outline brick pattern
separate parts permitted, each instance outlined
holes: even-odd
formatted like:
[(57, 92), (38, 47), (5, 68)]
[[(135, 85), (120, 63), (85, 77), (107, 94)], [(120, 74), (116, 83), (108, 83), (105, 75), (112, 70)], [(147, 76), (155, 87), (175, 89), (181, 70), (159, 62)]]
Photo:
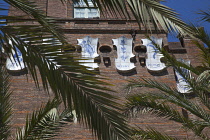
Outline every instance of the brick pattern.
[(62, 1), (54, 0), (48, 0), (47, 5), (48, 3), (47, 8), (47, 16), (62, 18), (66, 18), (67, 16), (67, 4), (60, 2)]
[(48, 94), (43, 91), (43, 88), (37, 89), (34, 82), (30, 76), (25, 74), (23, 75), (16, 75), (12, 76), (12, 85), (11, 87), (13, 92), (12, 97), (12, 101), (14, 104), (13, 108), (13, 112), (14, 112), (12, 120), (13, 128), (13, 132), (15, 131), (17, 127), (21, 127), (22, 128), (25, 124), (26, 115), (32, 113), (32, 111), (40, 107), (40, 105), (46, 103), (48, 99)]
[[(112, 52), (108, 55), (111, 60), (111, 65), (108, 67), (105, 66), (103, 62), (103, 54), (100, 55), (101, 62), (99, 65), (99, 70), (100, 74), (110, 79), (106, 82), (115, 85), (109, 88), (111, 88), (117, 92), (111, 93), (112, 94), (118, 96), (123, 103), (125, 95), (128, 95), (127, 91), (122, 88), (127, 84), (127, 80), (145, 78), (151, 78), (156, 80), (161, 81), (175, 87), (175, 81), (174, 72), (172, 68), (167, 68), (167, 70), (159, 73), (153, 73), (148, 71), (146, 67), (142, 67), (137, 59), (135, 71), (130, 72), (126, 73), (121, 73), (117, 71), (115, 67), (114, 60), (116, 57), (116, 50), (112, 50)], [(27, 81), (26, 75), (20, 75), (18, 76), (13, 76), (12, 87), (14, 91), (13, 98), (14, 103), (15, 103), (14, 107), (13, 128), (20, 127), (24, 126), (26, 114), (31, 113), (35, 109), (41, 105), (39, 104), (45, 103), (48, 99), (48, 95), (44, 92), (42, 88), (38, 90), (35, 86), (33, 81), (29, 76)], [(130, 120), (130, 124), (139, 126), (143, 128), (150, 126), (155, 128), (169, 135), (178, 137), (179, 139), (183, 139), (187, 137), (192, 137), (191, 133), (187, 133), (183, 130), (181, 128), (180, 124), (175, 123), (166, 119), (161, 119), (152, 115), (139, 115), (139, 116)], [(57, 133), (59, 134), (55, 139), (68, 139), (70, 140), (79, 139), (81, 140), (94, 139), (90, 131), (83, 126), (77, 124), (69, 123)], [(156, 90), (144, 88), (139, 89), (132, 89), (129, 94), (134, 93), (157, 92)], [(176, 54), (178, 58), (184, 54)]]

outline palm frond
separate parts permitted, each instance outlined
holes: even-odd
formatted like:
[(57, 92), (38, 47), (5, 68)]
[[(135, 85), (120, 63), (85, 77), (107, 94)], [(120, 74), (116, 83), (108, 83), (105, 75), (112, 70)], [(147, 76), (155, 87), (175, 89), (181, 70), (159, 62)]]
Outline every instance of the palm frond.
[[(126, 1), (120, 0), (92, 0), (93, 3), (98, 6), (102, 13), (103, 15), (103, 11), (109, 11), (116, 16), (119, 15), (122, 17), (127, 18), (134, 16), (138, 23), (143, 25), (147, 31), (151, 33), (152, 30), (163, 30), (166, 32), (174, 32), (182, 34), (191, 33), (192, 33), (191, 28), (179, 18), (177, 13), (172, 9), (160, 3), (159, 1), (155, 0), (124, 0)], [(78, 2), (78, 0), (73, 0), (74, 2)], [(127, 12), (131, 10), (131, 13)], [(83, 1), (87, 2), (87, 0)]]
[(167, 32), (176, 32), (183, 34), (186, 32), (190, 32), (191, 30), (182, 20), (178, 18), (178, 14), (172, 9), (159, 3), (158, 1), (152, 0), (127, 0), (130, 8), (138, 23), (143, 23), (143, 24), (147, 30), (152, 30), (152, 28), (155, 28), (156, 30), (160, 30), (162, 29)]
[(163, 116), (172, 120), (174, 120), (178, 122), (183, 122), (184, 118), (180, 113), (171, 107), (165, 104), (167, 103), (163, 101), (167, 101), (165, 100), (158, 102), (156, 102), (156, 100), (159, 101), (161, 99), (171, 98), (164, 95), (158, 95), (146, 94), (142, 95), (136, 95), (130, 96), (127, 98), (128, 102), (126, 104), (128, 111), (133, 111), (131, 110), (137, 108), (137, 110), (140, 110), (146, 107), (147, 108), (153, 113), (160, 117), (164, 117)]
[[(38, 23), (44, 27), (43, 29), (47, 28), (45, 29), (49, 30), (47, 31), (54, 35), (61, 41), (65, 43), (67, 43), (66, 42), (63, 35), (59, 32), (59, 26), (55, 25), (56, 24), (52, 23), (54, 20), (47, 17), (43, 14), (43, 11), (39, 10), (39, 9), (35, 4), (34, 2), (18, 0), (3, 0), (6, 2), (10, 5), (16, 8), (21, 10), (21, 11), (26, 13), (30, 18), (31, 16), (33, 20), (38, 22)], [(28, 21), (31, 19), (26, 19), (23, 21)], [(14, 16), (13, 18), (15, 18)], [(19, 16), (18, 18), (20, 18)]]
[(155, 81), (156, 80), (146, 79), (143, 78), (139, 80), (130, 80), (129, 83), (126, 88), (133, 87), (145, 87), (152, 88), (156, 88), (163, 92), (164, 93), (171, 94), (175, 94), (173, 95), (179, 97), (183, 95), (181, 94), (176, 90), (172, 88), (166, 84)]
[[(40, 72), (44, 86), (47, 90), (48, 86), (48, 82), (54, 92), (56, 97), (61, 97), (66, 105), (70, 108), (74, 107), (79, 118), (95, 131), (96, 135), (102, 139), (107, 139), (119, 137), (128, 137), (128, 128), (122, 115), (118, 111), (114, 111), (120, 109), (120, 105), (114, 102), (115, 99), (116, 98), (100, 90), (104, 90), (101, 85), (105, 84), (91, 75), (84, 73), (88, 73), (84, 66), (83, 70), (78, 62), (74, 61), (72, 58), (68, 58), (72, 55), (62, 52), (58, 53), (53, 53), (58, 51), (57, 50), (56, 46), (49, 46), (45, 45), (43, 51), (43, 45), (40, 46), (36, 45), (36, 47), (30, 48), (28, 46), (26, 54), (23, 54), (23, 57), (26, 61), (29, 70), (32, 73), (33, 77), (36, 77), (36, 71), (35, 67), (37, 66)], [(57, 68), (55, 64), (61, 64), (64, 62), (68, 62), (64, 67), (61, 65)], [(46, 58), (42, 53), (47, 54)], [(107, 134), (103, 133), (107, 131)], [(104, 128), (105, 124), (107, 127)], [(23, 47), (22, 50), (24, 52)]]
[[(64, 52), (54, 53), (58, 51), (58, 48), (55, 46), (51, 46), (45, 45), (43, 48), (43, 45), (35, 44), (32, 45), (24, 43), (21, 39), (19, 39), (13, 35), (12, 37), (16, 39), (16, 45), (21, 51), (26, 64), (28, 69), (31, 73), (35, 80), (38, 82), (36, 78), (37, 76), (36, 67), (39, 69), (42, 79), (43, 84), (46, 90), (48, 89), (48, 83), (54, 92), (56, 97), (61, 97), (66, 106), (70, 108), (74, 107), (79, 117), (86, 124), (94, 130), (99, 139), (106, 139), (120, 137), (128, 137), (128, 127), (126, 126), (126, 122), (123, 116), (117, 111), (114, 110), (120, 110), (120, 105), (113, 101), (116, 98), (100, 90), (104, 90), (106, 89), (99, 85), (105, 84), (91, 75), (89, 75), (85, 67), (79, 65), (79, 63), (70, 58), (71, 54), (65, 54)], [(64, 63), (66, 65), (60, 65)], [(57, 63), (61, 66), (57, 66)]]
[[(177, 99), (175, 99), (170, 96), (158, 94), (154, 95), (155, 94), (145, 94), (143, 95), (137, 95), (129, 96), (128, 98), (128, 102), (126, 103), (127, 109), (126, 113), (132, 112), (133, 110), (134, 109), (138, 111), (143, 109), (145, 108), (150, 112), (158, 116), (159, 117), (163, 117), (168, 118), (182, 124), (184, 127), (184, 128), (192, 130), (196, 135), (202, 138), (209, 138), (204, 134), (202, 133), (203, 129), (210, 126), (209, 118), (208, 113), (203, 110), (201, 111), (198, 110), (201, 108), (196, 108), (199, 106), (191, 104), (193, 108), (189, 109), (190, 106), (189, 105), (185, 105), (181, 102), (174, 101)], [(197, 116), (202, 116), (200, 117), (204, 120), (202, 121), (197, 121), (190, 118), (183, 113), (179, 112), (167, 103), (169, 102), (174, 103), (174, 104), (184, 108), (184, 107), (189, 111)], [(191, 112), (194, 111), (196, 112)]]
[(210, 9), (204, 11), (202, 10), (201, 10), (197, 13), (201, 15), (201, 20), (204, 21), (210, 22)]
[(209, 89), (210, 71), (208, 70), (205, 71), (198, 76), (196, 80), (196, 88), (197, 94), (201, 102), (210, 110), (210, 103), (209, 96), (208, 94), (210, 93)]
[(0, 135), (0, 139), (7, 139), (9, 137), (10, 133), (10, 121), (12, 112), (11, 110), (12, 106), (10, 97), (12, 92), (11, 93), (10, 86), (10, 77), (6, 70), (6, 68), (4, 66), (0, 65), (0, 130), (1, 134)]
[[(63, 52), (62, 49), (69, 45), (62, 41), (54, 32), (57, 30), (53, 30), (53, 36), (52, 34), (51, 27), (54, 29), (47, 21), (40, 21), (40, 25), (12, 25), (1, 28), (5, 35), (0, 38), (5, 42), (3, 45), (4, 48), (12, 47), (17, 47), (22, 53), (24, 62), (32, 76), (38, 87), (39, 83), (37, 76), (39, 71), (42, 79), (42, 83), (46, 91), (50, 87), (54, 93), (57, 98), (61, 98), (65, 105), (67, 107), (71, 109), (74, 108), (78, 117), (79, 121), (82, 122), (92, 129), (95, 135), (98, 136), (98, 139), (115, 139), (120, 138), (125, 139), (129, 138), (129, 128), (124, 117), (120, 112), (121, 108), (120, 104), (116, 103), (115, 101), (117, 98), (104, 92), (106, 91), (110, 91), (101, 85), (108, 84), (101, 81), (102, 78), (97, 78), (83, 66), (80, 65), (79, 62), (74, 59), (75, 55), (68, 53)], [(24, 9), (24, 11), (35, 18), (35, 14), (36, 10), (29, 8), (28, 10)], [(16, 2), (13, 6), (21, 9), (21, 3)], [(41, 20), (45, 20), (44, 16), (38, 16)], [(9, 43), (9, 39), (13, 40), (13, 46)], [(25, 8), (30, 7), (31, 3), (23, 7)], [(46, 39), (49, 41), (42, 41)], [(64, 43), (64, 45), (60, 43)]]
[(126, 18), (126, 16), (130, 17), (130, 16), (127, 11), (126, 8), (126, 1), (118, 0), (92, 0), (92, 2), (96, 3), (96, 4), (99, 8), (101, 10), (102, 14), (107, 11), (111, 12), (111, 14), (117, 17), (118, 15), (122, 17), (122, 18)]
[[(201, 41), (206, 44), (209, 49), (210, 46), (210, 35), (209, 34), (204, 28), (200, 27), (196, 27), (196, 26), (192, 24), (190, 25), (192, 30), (193, 30), (193, 36)], [(193, 41), (196, 43), (196, 41), (201, 45), (202, 44), (198, 42), (198, 40), (196, 40)], [(198, 46), (197, 46), (197, 47), (201, 48)]]
[(142, 87), (155, 88), (160, 90), (163, 95), (160, 94), (156, 95), (149, 95), (147, 96), (151, 98), (153, 97), (157, 98), (158, 97), (160, 99), (164, 99), (164, 100), (172, 103), (184, 108), (189, 111), (193, 114), (203, 119), (207, 122), (209, 122), (210, 116), (210, 114), (204, 109), (199, 105), (195, 103), (194, 103), (183, 96), (184, 95), (180, 93), (175, 90), (172, 89), (168, 86), (166, 84), (160, 83), (154, 80), (148, 79), (144, 79), (144, 82), (140, 82), (140, 83)]
[[(178, 60), (174, 57), (169, 54), (164, 48), (160, 48), (154, 41), (153, 43), (159, 51), (163, 54), (165, 59), (167, 60), (166, 62), (167, 66), (172, 66), (176, 72), (178, 72), (185, 80), (189, 85), (190, 91), (191, 93), (195, 93), (197, 92), (196, 87), (197, 89), (196, 83), (196, 79), (190, 75), (193, 74), (198, 75), (206, 69), (198, 69), (197, 67), (193, 67), (193, 66)], [(207, 62), (208, 60), (208, 55), (209, 55), (205, 50), (203, 46), (202, 46), (200, 42), (196, 41), (194, 43), (198, 45), (199, 45), (199, 49), (204, 53), (207, 55), (203, 56), (203, 57)], [(159, 88), (162, 86), (157, 85), (156, 88), (159, 87)], [(163, 87), (162, 89), (158, 89), (163, 91)], [(151, 79), (150, 82), (153, 82)], [(163, 86), (165, 85), (160, 84)], [(158, 84), (158, 82), (155, 83)], [(187, 73), (186, 71), (187, 69)], [(175, 91), (174, 93), (176, 93)], [(182, 96), (181, 94), (180, 96)], [(183, 70), (184, 69), (186, 70)]]
[[(209, 86), (210, 74), (210, 70), (207, 70), (205, 71), (198, 76), (196, 80), (197, 84), (201, 87), (200, 88), (204, 89), (208, 92), (209, 92), (209, 88), (208, 90)], [(202, 84), (202, 88), (201, 86)], [(203, 89), (202, 91), (204, 91)]]
[[(191, 26), (194, 31), (194, 36), (198, 39), (200, 40), (193, 40), (193, 42), (200, 50), (200, 57), (202, 61), (202, 65), (200, 65), (200, 67), (202, 71), (200, 73), (204, 71), (205, 70), (209, 69), (210, 65), (210, 54), (209, 56), (210, 48), (210, 36), (208, 32), (203, 28), (199, 28), (193, 25), (191, 25)], [(204, 45), (205, 43), (206, 47)]]
[(160, 52), (162, 55), (163, 53), (163, 55), (166, 60), (166, 64), (168, 67), (171, 66), (178, 72), (182, 75), (181, 76), (185, 78), (185, 79), (189, 79), (189, 75), (185, 75), (187, 74), (183, 73), (182, 68), (184, 68), (197, 75), (201, 74), (200, 73), (200, 71), (199, 71), (191, 65), (178, 61), (178, 60), (162, 47), (161, 47), (153, 41), (152, 41), (149, 36), (148, 39), (150, 39), (155, 46)]
[(171, 137), (165, 134), (163, 134), (159, 132), (152, 128), (148, 128), (145, 130), (142, 129), (138, 127), (138, 128), (133, 130), (132, 132), (133, 134), (133, 138), (136, 139), (147, 139), (158, 140), (162, 139), (160, 140), (175, 140), (176, 138)]
[(18, 130), (16, 139), (18, 140), (35, 139), (50, 139), (57, 134), (54, 133), (58, 130), (59, 122), (59, 117), (56, 109), (60, 103), (60, 102), (55, 99), (51, 100), (53, 101), (48, 101), (48, 103), (43, 107), (42, 105), (41, 108), (37, 111), (33, 112), (30, 118), (27, 115), (26, 123), (25, 127), (21, 130), (21, 129)]

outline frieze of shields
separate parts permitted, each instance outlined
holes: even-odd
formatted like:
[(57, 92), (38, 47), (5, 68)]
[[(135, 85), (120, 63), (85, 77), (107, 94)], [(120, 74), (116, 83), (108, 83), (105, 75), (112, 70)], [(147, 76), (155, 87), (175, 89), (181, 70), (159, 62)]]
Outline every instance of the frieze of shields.
[(6, 68), (10, 71), (19, 71), (25, 69), (26, 67), (24, 63), (21, 51), (16, 47), (15, 46), (12, 42), (11, 38), (9, 41), (9, 43), (12, 47), (13, 45), (12, 52), (8, 58), (7, 57), (6, 64)]
[[(186, 80), (179, 72), (175, 70), (176, 81), (177, 89), (180, 93), (189, 93), (191, 89), (190, 85), (189, 84)], [(182, 74), (187, 75), (185, 76), (191, 77), (191, 74), (189, 70), (182, 67), (181, 68)], [(178, 59), (177, 60), (188, 65), (190, 65), (190, 60)]]
[(90, 70), (94, 70), (94, 69), (99, 67), (97, 63), (94, 63), (94, 58), (98, 57), (100, 55), (97, 52), (98, 38), (92, 38), (88, 36), (87, 36), (82, 39), (77, 39), (78, 43), (78, 45), (80, 45), (82, 49), (81, 55), (83, 56), (81, 57), (85, 59), (83, 60), (79, 60), (79, 63), (80, 61), (82, 65), (89, 67), (88, 69)]
[(161, 62), (161, 58), (164, 57), (160, 52), (156, 46), (156, 45), (161, 48), (162, 46), (162, 38), (149, 37), (151, 38), (149, 39), (142, 39), (144, 47), (145, 45), (147, 50), (146, 55), (147, 53), (146, 62), (146, 66), (148, 70), (153, 71), (160, 71), (166, 68), (165, 64)]
[(118, 38), (116, 39), (112, 39), (113, 43), (117, 48), (117, 58), (115, 60), (115, 65), (117, 69), (122, 71), (131, 70), (136, 67), (135, 66), (133, 62), (132, 64), (130, 61), (130, 58), (135, 56), (132, 52), (133, 39), (132, 38), (130, 39), (123, 36), (123, 37)]

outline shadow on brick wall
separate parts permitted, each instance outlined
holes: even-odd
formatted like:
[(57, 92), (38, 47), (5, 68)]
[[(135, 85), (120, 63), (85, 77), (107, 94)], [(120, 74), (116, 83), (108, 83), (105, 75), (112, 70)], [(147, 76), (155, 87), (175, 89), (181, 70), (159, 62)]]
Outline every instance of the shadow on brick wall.
[(161, 76), (168, 75), (169, 74), (167, 70), (168, 69), (164, 69), (164, 70), (156, 72), (154, 71), (150, 71), (148, 70), (149, 73), (153, 76)]
[(132, 69), (132, 70), (124, 72), (125, 71), (121, 71), (117, 70), (118, 73), (123, 76), (131, 76), (137, 74), (137, 73), (136, 69)]
[(9, 71), (8, 69), (8, 73), (13, 76), (18, 76), (28, 74), (28, 70), (26, 69), (22, 69), (24, 70), (16, 71)]

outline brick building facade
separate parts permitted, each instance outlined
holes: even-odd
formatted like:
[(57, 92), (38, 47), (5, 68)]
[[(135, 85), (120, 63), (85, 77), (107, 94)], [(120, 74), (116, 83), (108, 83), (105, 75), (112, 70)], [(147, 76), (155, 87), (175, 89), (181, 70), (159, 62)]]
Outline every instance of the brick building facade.
[[(123, 99), (128, 93), (122, 88), (127, 84), (127, 80), (145, 78), (149, 78), (166, 83), (176, 88), (175, 74), (173, 68), (169, 67), (161, 71), (149, 71), (142, 60), (146, 59), (146, 52), (142, 48), (142, 39), (145, 39), (146, 31), (142, 25), (141, 30), (133, 17), (128, 20), (121, 17), (112, 16), (110, 12), (105, 12), (104, 14), (94, 11), (99, 13), (91, 13), (97, 15), (90, 18), (81, 16), (83, 14), (87, 14), (85, 10), (79, 13), (82, 18), (78, 17), (74, 17), (78, 15), (75, 12), (77, 7), (70, 1), (64, 5), (58, 0), (36, 0), (36, 2), (43, 11), (44, 9), (46, 16), (51, 16), (56, 18), (55, 22), (61, 26), (69, 43), (74, 44), (78, 44), (77, 39), (81, 39), (87, 36), (94, 38), (98, 38), (98, 42), (97, 51), (99, 55), (99, 73), (109, 78), (109, 82), (115, 86), (110, 87), (118, 92), (113, 93)], [(14, 91), (13, 98), (14, 104), (14, 115), (13, 119), (14, 125), (13, 129), (18, 126), (24, 126), (25, 118), (27, 113), (30, 113), (42, 103), (47, 102), (48, 95), (41, 89), (36, 89), (34, 82), (30, 77), (27, 78), (24, 74), (13, 76), (12, 84), (12, 88)], [(190, 38), (184, 38), (179, 42), (167, 42), (167, 34), (162, 31), (158, 32), (154, 30), (152, 36), (163, 39), (163, 47), (167, 47), (169, 52), (177, 58), (189, 59), (192, 65), (197, 65), (199, 62), (197, 58), (197, 48), (192, 43)], [(172, 136), (176, 136), (181, 139), (189, 137), (191, 136), (182, 130), (180, 125), (166, 119), (162, 119), (149, 115), (141, 115), (138, 117), (130, 120), (132, 125), (138, 125), (142, 127), (148, 126), (152, 126), (163, 132)], [(112, 40), (123, 36), (127, 38), (133, 38), (135, 35), (135, 40), (133, 40), (132, 51), (134, 55), (133, 60), (135, 67), (132, 71), (120, 71), (116, 69), (115, 60), (117, 57), (117, 50), (113, 44)], [(93, 139), (91, 131), (78, 124), (69, 123), (66, 127), (62, 128), (60, 135), (56, 139), (82, 140), (87, 139)], [(9, 15), (16, 16), (23, 16), (24, 14), (10, 6)], [(37, 24), (32, 21), (23, 24)], [(149, 89), (141, 89), (143, 93)], [(74, 52), (76, 53), (80, 56), (80, 52)]]

